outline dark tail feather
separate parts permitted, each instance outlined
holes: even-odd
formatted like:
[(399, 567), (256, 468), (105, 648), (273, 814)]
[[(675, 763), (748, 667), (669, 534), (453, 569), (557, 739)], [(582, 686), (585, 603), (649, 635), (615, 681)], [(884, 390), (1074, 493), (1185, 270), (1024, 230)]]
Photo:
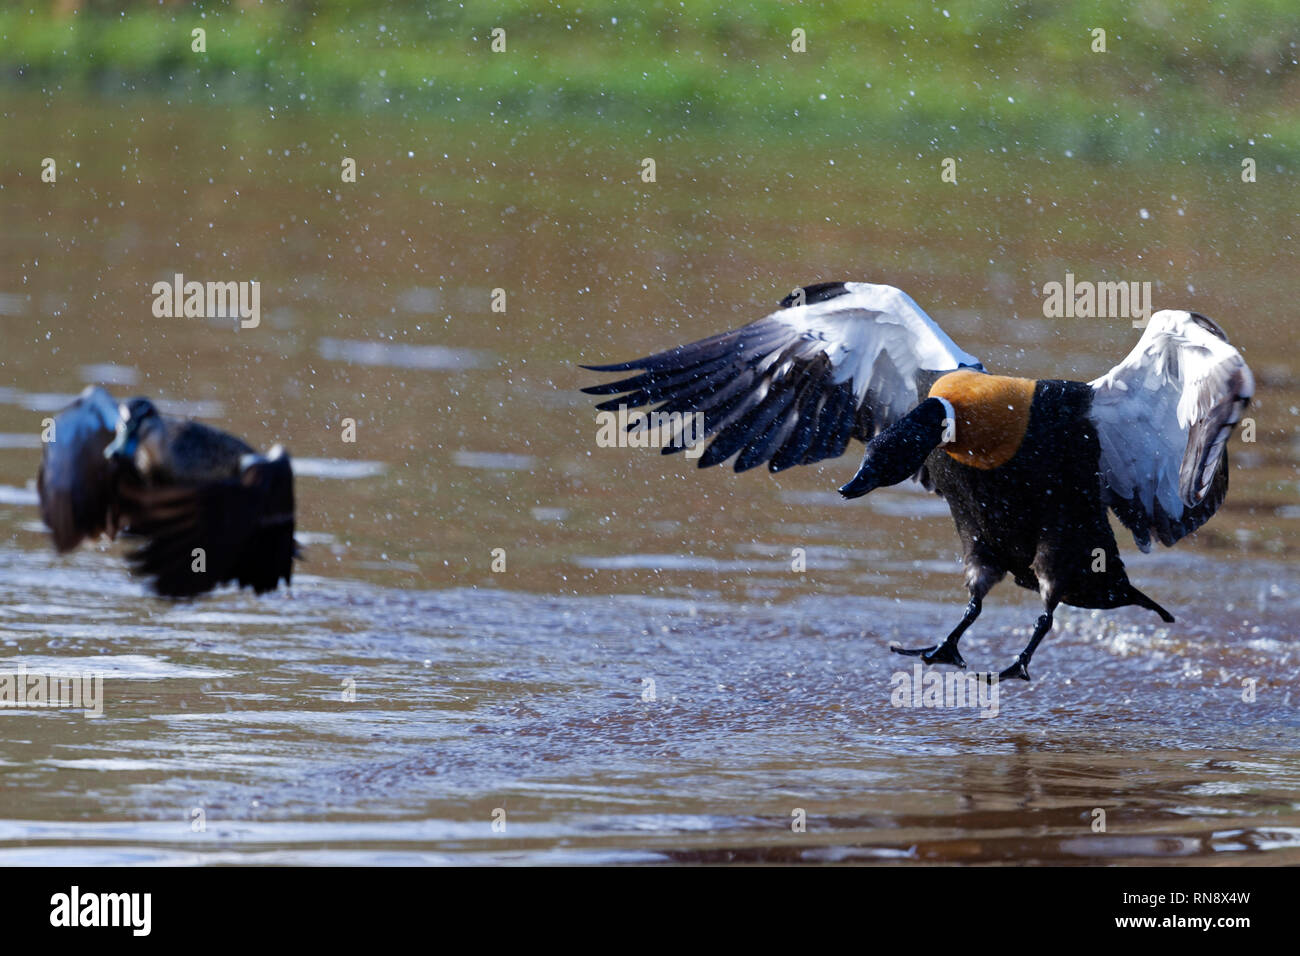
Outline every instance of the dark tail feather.
[(1174, 623), (1175, 619), (1173, 615), (1149, 597), (1129, 584), (1129, 603), (1154, 611), (1167, 623)]

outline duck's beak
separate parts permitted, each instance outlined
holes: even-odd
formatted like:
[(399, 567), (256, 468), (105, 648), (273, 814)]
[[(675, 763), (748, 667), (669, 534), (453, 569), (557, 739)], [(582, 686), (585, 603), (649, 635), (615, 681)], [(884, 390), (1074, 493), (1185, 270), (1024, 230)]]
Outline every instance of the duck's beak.
[(883, 483), (880, 476), (876, 471), (869, 456), (863, 460), (859, 470), (851, 481), (838, 489), (840, 495), (845, 498), (851, 499), (863, 496), (878, 487)]

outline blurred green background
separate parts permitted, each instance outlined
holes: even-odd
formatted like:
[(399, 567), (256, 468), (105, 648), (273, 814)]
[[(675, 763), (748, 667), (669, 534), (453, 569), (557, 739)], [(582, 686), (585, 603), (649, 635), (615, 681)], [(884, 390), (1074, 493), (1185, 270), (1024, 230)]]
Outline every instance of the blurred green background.
[[(1289, 164), (1300, 141), (1300, 4), (1292, 0), (1210, 3), (1096, 1), (1079, 3), (911, 2), (802, 4), (765, 0), (715, 7), (700, 0), (590, 0), (572, 5), (533, 0), (373, 4), (340, 0), (276, 3), (96, 2), (92, 0), (31, 0), (0, 5), (0, 72), (5, 82), (65, 91), (80, 86), (108, 92), (163, 91), (226, 102), (239, 98), (291, 109), (444, 112), (512, 117), (561, 115), (653, 129), (705, 126), (839, 140), (885, 140), (939, 150), (955, 146), (1059, 152), (1096, 160), (1219, 161), (1248, 145), (1258, 161)], [(490, 31), (505, 28), (507, 54), (492, 53)], [(191, 52), (191, 29), (206, 29), (206, 53)], [(806, 53), (791, 51), (794, 29), (806, 31)], [(1106, 53), (1092, 52), (1096, 28), (1106, 30)]]

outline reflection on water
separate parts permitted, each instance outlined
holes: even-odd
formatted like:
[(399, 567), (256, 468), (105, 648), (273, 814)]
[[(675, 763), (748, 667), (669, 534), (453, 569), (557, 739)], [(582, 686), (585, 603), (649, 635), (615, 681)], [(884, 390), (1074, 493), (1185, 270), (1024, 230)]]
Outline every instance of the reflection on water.
[(301, 478), (329, 478), (351, 480), (371, 477), (383, 474), (386, 466), (381, 462), (348, 460), (336, 458), (325, 459), (313, 458), (294, 458), (293, 463), (294, 474)]
[[(367, 118), (357, 132), (377, 173), (357, 192), (324, 192), (342, 120), (218, 110), (249, 144), (237, 164), (201, 145), (213, 111), (113, 100), (91, 109), (24, 96), (0, 121), (4, 142), (47, 137), (83, 165), (54, 189), (11, 167), (0, 171), (0, 336), (0, 652), (4, 665), (103, 672), (104, 717), (54, 709), (0, 711), (0, 862), (1005, 862), (1300, 861), (1300, 651), (1297, 647), (1296, 344), (1285, 319), (1300, 281), (1271, 239), (1294, 226), (1290, 194), (1220, 188), (1190, 168), (1100, 169), (972, 156), (960, 200), (905, 179), (906, 154), (790, 147), (736, 166), (734, 145), (688, 137), (673, 144), (682, 177), (651, 193), (612, 176), (641, 146), (592, 129), (483, 129), (471, 139), (438, 127)], [(891, 643), (929, 643), (953, 626), (963, 605), (955, 536), (941, 501), (904, 487), (846, 503), (834, 491), (857, 467), (851, 458), (772, 476), (707, 470), (648, 449), (601, 449), (578, 361), (625, 359), (753, 319), (795, 284), (840, 276), (901, 284), (992, 370), (1090, 379), (1127, 353), (1137, 334), (1124, 322), (1043, 319), (1038, 288), (1075, 274), (1155, 281), (1157, 306), (1195, 302), (1239, 343), (1259, 377), (1258, 443), (1235, 443), (1229, 503), (1193, 542), (1147, 556), (1122, 543), (1132, 578), (1179, 619), (1065, 609), (1036, 658), (1035, 683), (1004, 688), (995, 720), (968, 710), (893, 707)], [(291, 591), (259, 598), (227, 591), (188, 605), (150, 599), (124, 572), (120, 546), (103, 544), (58, 557), (49, 550), (33, 505), (40, 421), (91, 382), (161, 397), (163, 409), (217, 420), (258, 447), (284, 443), (296, 461), (302, 562)], [(148, 286), (170, 273), (261, 282), (265, 320), (257, 330), (150, 315)], [(1033, 595), (1003, 584), (962, 646), (974, 669), (1003, 667), (1024, 643), (1038, 610)], [(444, 171), (407, 158), (413, 138), (456, 165)]]
[(451, 349), (439, 346), (420, 346), (322, 338), (318, 344), (318, 350), (322, 358), (362, 365), (376, 365), (415, 369), (446, 370), (472, 368), (484, 364), (480, 351), (469, 349)]
[[(137, 600), (109, 553), (91, 552), (65, 567), (43, 554), (5, 556), (0, 642), (29, 666), (104, 673), (105, 717), (33, 711), (5, 713), (7, 786), (0, 795), (0, 859), (97, 862), (776, 861), (1136, 861), (1233, 857), (1300, 863), (1300, 768), (1294, 759), (1294, 682), (1300, 654), (1284, 641), (1224, 636), (1233, 620), (1221, 611), (1153, 642), (1136, 615), (1119, 620), (1068, 610), (1036, 683), (1005, 688), (994, 721), (963, 712), (892, 707), (888, 642), (936, 633), (953, 614), (942, 604), (840, 594), (831, 612), (815, 594), (781, 604), (624, 596), (563, 597), (481, 589), (404, 591), (303, 574), (291, 593), (260, 601), (227, 592), (191, 605)], [(1022, 642), (1029, 615), (999, 606), (967, 650), (973, 665), (1005, 662)], [(1280, 631), (1298, 609), (1292, 598), (1270, 600), (1250, 617), (1261, 630)], [(1256, 704), (1241, 701), (1239, 676), (1260, 675)], [(507, 832), (492, 832), (492, 812), (506, 810)], [(792, 812), (806, 814), (806, 832), (791, 831)], [(197, 808), (206, 828), (190, 829)]]

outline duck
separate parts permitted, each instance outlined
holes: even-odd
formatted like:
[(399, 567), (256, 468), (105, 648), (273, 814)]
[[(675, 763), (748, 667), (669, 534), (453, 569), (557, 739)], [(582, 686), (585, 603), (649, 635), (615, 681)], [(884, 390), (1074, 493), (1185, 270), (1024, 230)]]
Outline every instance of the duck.
[(665, 442), (664, 455), (692, 447), (700, 468), (733, 460), (736, 473), (766, 464), (771, 473), (842, 456), (854, 440), (866, 446), (857, 472), (838, 491), (849, 500), (911, 479), (946, 500), (961, 544), (967, 602), (962, 618), (942, 641), (916, 648), (890, 647), (926, 663), (966, 667), (958, 641), (979, 616), (988, 592), (1009, 574), (1017, 585), (1038, 592), (1043, 606), (1024, 650), (992, 680), (1030, 679), (1029, 664), (1062, 605), (1102, 610), (1136, 605), (1173, 624), (1172, 614), (1130, 583), (1108, 515), (1113, 513), (1145, 553), (1155, 540), (1167, 548), (1203, 526), (1223, 504), (1229, 485), (1228, 440), (1254, 394), (1254, 375), (1218, 324), (1197, 311), (1161, 310), (1150, 315), (1139, 339), (1125, 359), (1095, 380), (1037, 379), (989, 373), (979, 359), (963, 350), (906, 293), (892, 286), (862, 282), (820, 282), (794, 290), (773, 313), (741, 327), (628, 362), (581, 366), (594, 372), (635, 374), (581, 389), (606, 399), (595, 407), (604, 412), (653, 406), (659, 422), (700, 423)]
[(126, 555), (129, 570), (161, 597), (190, 598), (232, 581), (261, 595), (291, 581), (293, 561), (302, 555), (295, 539), (293, 472), (289, 454), (277, 444), (264, 456), (243, 440), (196, 420), (163, 414), (149, 398), (137, 397), (119, 403), (103, 387), (89, 386), (53, 419), (36, 479), (41, 514), (56, 551), (66, 554), (88, 538), (125, 536), (140, 543)]

